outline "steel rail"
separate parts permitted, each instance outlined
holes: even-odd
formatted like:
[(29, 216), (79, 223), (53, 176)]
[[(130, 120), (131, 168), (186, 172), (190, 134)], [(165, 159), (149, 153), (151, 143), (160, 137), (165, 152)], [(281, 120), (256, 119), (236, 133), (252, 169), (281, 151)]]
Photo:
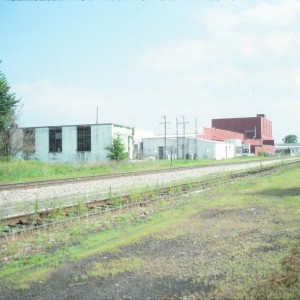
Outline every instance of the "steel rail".
[(142, 171), (124, 172), (114, 174), (98, 175), (78, 177), (74, 177), (61, 179), (46, 180), (32, 181), (28, 182), (8, 183), (0, 183), (0, 191), (5, 190), (19, 189), (34, 188), (48, 186), (60, 185), (91, 181), (106, 179), (120, 178), (125, 177), (134, 176), (138, 176), (150, 174), (161, 173), (173, 172), (198, 169), (210, 168), (224, 166), (230, 166), (254, 163), (262, 164), (263, 162), (282, 161), (282, 163), (287, 160), (288, 162), (291, 158), (287, 158), (281, 159), (275, 158), (274, 159), (251, 161), (247, 161), (224, 163), (220, 163), (205, 165), (201, 165), (182, 167), (168, 168)]
[[(237, 172), (226, 175), (218, 175), (208, 179), (203, 179), (181, 184), (177, 184), (148, 191), (142, 192), (138, 195), (138, 199), (133, 199), (132, 195), (123, 195), (121, 205), (115, 207), (113, 204), (118, 197), (109, 199), (105, 199), (84, 203), (86, 209), (91, 212), (84, 216), (80, 215), (74, 218), (92, 217), (91, 216), (118, 209), (131, 207), (139, 205), (145, 205), (149, 202), (154, 201), (158, 198), (171, 196), (174, 197), (184, 193), (184, 194), (206, 189), (214, 186), (231, 182), (239, 178), (241, 178), (255, 175), (268, 174), (279, 166), (269, 166), (263, 168)], [(20, 226), (20, 225), (25, 227), (25, 229), (10, 233), (8, 232), (0, 236), (1, 237), (30, 230), (42, 228), (61, 222), (66, 222), (69, 220), (66, 218), (59, 222), (51, 220), (51, 215), (54, 216), (57, 209), (54, 209), (37, 212), (24, 215), (9, 217), (2, 220), (3, 224), (10, 227)], [(72, 209), (76, 208), (78, 204), (72, 205), (62, 208), (64, 216), (68, 216)], [(50, 220), (42, 221), (48, 218)]]

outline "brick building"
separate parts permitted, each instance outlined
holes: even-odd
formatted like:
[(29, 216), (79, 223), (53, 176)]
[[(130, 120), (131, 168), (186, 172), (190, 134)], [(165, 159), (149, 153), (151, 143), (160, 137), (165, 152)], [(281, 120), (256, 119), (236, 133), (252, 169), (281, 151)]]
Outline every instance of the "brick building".
[(273, 140), (272, 135), (272, 122), (266, 119), (266, 116), (263, 114), (259, 114), (255, 117), (235, 118), (216, 119), (212, 119), (212, 128), (215, 128), (234, 132), (238, 132), (244, 134), (244, 139), (272, 140)]
[(203, 130), (203, 134), (197, 136), (205, 139), (206, 139), (218, 141), (222, 141), (232, 139), (240, 139), (242, 142), (244, 139), (244, 135), (241, 133), (225, 130), (218, 129), (214, 128), (208, 128), (204, 127)]
[(274, 142), (272, 135), (272, 122), (266, 118), (265, 114), (257, 114), (257, 117), (234, 118), (212, 119), (212, 128), (203, 128), (203, 138), (211, 139), (220, 141), (228, 139), (241, 139), (243, 144), (247, 144), (251, 145), (251, 153), (254, 153), (256, 155), (261, 151), (265, 151), (274, 155), (275, 151)]

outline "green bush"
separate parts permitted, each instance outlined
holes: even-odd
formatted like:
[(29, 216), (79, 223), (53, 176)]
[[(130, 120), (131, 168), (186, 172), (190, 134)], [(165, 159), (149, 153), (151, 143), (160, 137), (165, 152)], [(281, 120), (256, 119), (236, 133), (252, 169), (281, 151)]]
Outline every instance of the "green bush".
[(106, 147), (106, 150), (109, 150), (109, 152), (107, 156), (110, 160), (114, 160), (118, 161), (128, 159), (128, 154), (125, 149), (125, 145), (123, 144), (119, 135), (115, 138), (113, 138), (112, 145), (113, 146)]
[(268, 155), (266, 151), (265, 151), (262, 150), (258, 152), (258, 156), (267, 157)]

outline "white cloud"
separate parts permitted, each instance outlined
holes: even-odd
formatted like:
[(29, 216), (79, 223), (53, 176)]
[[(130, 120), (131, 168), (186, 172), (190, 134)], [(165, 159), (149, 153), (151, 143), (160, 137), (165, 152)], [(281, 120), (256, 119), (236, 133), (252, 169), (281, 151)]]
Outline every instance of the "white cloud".
[[(104, 92), (100, 89), (89, 90), (80, 86), (65, 86), (48, 79), (33, 83), (28, 83), (17, 85), (12, 85), (12, 91), (21, 96), (24, 105), (21, 111), (21, 116), (19, 126), (24, 127), (69, 125), (84, 124), (93, 124), (96, 122), (97, 108), (98, 106), (98, 123), (115, 123), (130, 126), (138, 126), (147, 129), (151, 129), (153, 122), (151, 115), (153, 112), (153, 102), (149, 96), (145, 95), (144, 91), (127, 91), (123, 93), (119, 91), (117, 85), (115, 91), (109, 90), (111, 92)], [(136, 99), (143, 99), (143, 110), (136, 114), (139, 109)]]
[[(296, 88), (298, 89), (299, 95), (300, 93), (300, 66), (297, 67), (299, 68), (291, 69), (289, 71), (289, 77), (287, 78), (291, 84), (292, 85)], [(300, 99), (299, 102), (300, 104)]]
[(141, 61), (143, 66), (152, 71), (161, 72), (178, 72), (189, 71), (193, 69), (205, 70), (217, 65), (230, 65), (235, 64), (239, 67), (240, 60), (251, 60), (262, 59), (268, 61), (290, 55), (295, 55), (300, 46), (298, 39), (300, 28), (290, 26), (300, 15), (300, 1), (288, 0), (268, 3), (264, 2), (251, 7), (238, 10), (234, 5), (224, 8), (217, 6), (207, 12), (198, 20), (208, 33), (199, 35), (199, 39), (195, 38), (187, 40), (182, 39), (162, 45), (158, 45), (148, 49)]
[(298, 41), (298, 40), (295, 33), (291, 32), (273, 32), (268, 35), (265, 40), (267, 48), (269, 49), (272, 54), (279, 56), (289, 52), (292, 48)]
[(207, 65), (213, 58), (213, 49), (211, 49), (208, 43), (203, 42), (199, 40), (181, 40), (171, 44), (150, 48), (141, 62), (145, 67), (159, 72), (162, 71), (170, 72), (175, 71), (183, 71), (187, 69), (198, 67), (203, 65)]
[(87, 91), (81, 87), (63, 86), (46, 79), (35, 83), (29, 83), (11, 86), (12, 88), (17, 94), (22, 96), (22, 102), (24, 106), (21, 112), (21, 126), (39, 126), (54, 125), (77, 124), (79, 120), (88, 123), (93, 123), (95, 119), (96, 103), (96, 99)]
[(198, 19), (198, 21), (201, 25), (205, 27), (209, 34), (222, 39), (226, 39), (231, 36), (238, 26), (239, 25), (241, 16), (237, 13), (232, 10), (232, 8), (222, 8), (221, 10), (219, 6), (214, 9), (210, 10)]
[(245, 23), (251, 24), (253, 26), (271, 26), (272, 28), (281, 27), (287, 27), (293, 22), (300, 10), (300, 2), (297, 0), (282, 0), (280, 1), (273, 1), (270, 3), (262, 2), (251, 8), (241, 14), (242, 16), (241, 20)]

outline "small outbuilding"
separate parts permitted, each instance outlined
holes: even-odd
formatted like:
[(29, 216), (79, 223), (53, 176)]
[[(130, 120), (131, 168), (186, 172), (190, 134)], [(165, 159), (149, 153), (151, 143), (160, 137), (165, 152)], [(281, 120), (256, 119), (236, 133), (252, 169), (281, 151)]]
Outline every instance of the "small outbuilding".
[(225, 142), (208, 140), (200, 139), (193, 137), (174, 137), (170, 136), (165, 138), (164, 137), (160, 137), (142, 138), (142, 145), (143, 157), (153, 157), (156, 159), (167, 159), (171, 160), (180, 159), (215, 159), (217, 160), (236, 157), (235, 156), (236, 151), (235, 147), (236, 147), (234, 143)]
[(113, 138), (119, 135), (130, 158), (133, 158), (134, 144), (134, 128), (110, 123), (108, 124), (71, 125), (44, 127), (18, 128), (14, 134), (12, 139), (13, 143), (18, 149), (16, 156), (17, 158), (30, 159), (42, 161), (51, 161), (67, 163), (84, 163), (104, 161), (108, 161), (107, 157), (108, 153), (107, 147), (112, 145)]

